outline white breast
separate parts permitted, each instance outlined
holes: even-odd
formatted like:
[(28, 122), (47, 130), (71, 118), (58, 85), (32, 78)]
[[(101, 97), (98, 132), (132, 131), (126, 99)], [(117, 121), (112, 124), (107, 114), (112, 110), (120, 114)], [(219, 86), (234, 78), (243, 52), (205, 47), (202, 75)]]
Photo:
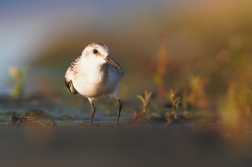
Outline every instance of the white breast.
[(86, 97), (91, 98), (99, 97), (104, 95), (109, 94), (117, 93), (117, 87), (119, 79), (123, 76), (123, 72), (119, 71), (113, 66), (109, 64), (104, 64), (103, 66), (99, 67), (88, 65), (84, 62), (81, 67), (78, 68), (78, 72), (75, 75), (72, 81), (75, 88), (80, 94)]

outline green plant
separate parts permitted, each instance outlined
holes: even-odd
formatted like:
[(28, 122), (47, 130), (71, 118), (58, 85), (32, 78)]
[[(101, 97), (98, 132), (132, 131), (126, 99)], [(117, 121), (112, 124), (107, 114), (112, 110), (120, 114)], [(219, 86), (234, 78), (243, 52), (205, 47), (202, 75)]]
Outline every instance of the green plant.
[[(173, 91), (172, 88), (169, 93), (170, 94), (166, 94), (167, 97), (171, 100), (172, 104), (172, 110), (171, 114), (175, 115), (174, 116), (174, 119), (177, 119), (177, 109), (180, 102), (180, 97), (175, 97), (177, 90)], [(169, 119), (170, 119), (170, 115), (169, 113), (167, 114), (166, 112), (166, 120)]]
[(150, 98), (152, 94), (151, 90), (150, 92), (146, 90), (144, 93), (144, 97), (140, 95), (137, 95), (137, 96), (141, 101), (143, 105), (142, 109), (143, 110), (137, 113), (134, 109), (133, 121), (134, 119), (135, 124), (139, 124), (141, 125), (146, 120), (145, 115), (147, 108), (150, 102)]
[(24, 91), (24, 74), (21, 70), (16, 67), (13, 67), (9, 68), (9, 74), (12, 79), (13, 79), (14, 83), (11, 85), (13, 85), (11, 89), (11, 95), (14, 97), (18, 97), (22, 95), (23, 95)]
[(195, 106), (203, 108), (207, 106), (207, 98), (206, 94), (205, 89), (206, 82), (205, 79), (199, 76), (194, 76), (190, 78), (190, 82), (189, 84), (190, 88), (190, 92), (188, 96), (187, 97), (188, 102), (192, 105)]
[(142, 109), (142, 113), (143, 111), (145, 114), (148, 104), (149, 106), (150, 101), (149, 101), (152, 94), (151, 90), (149, 93), (147, 90), (144, 92), (144, 97), (140, 95), (137, 95), (137, 97), (141, 100), (143, 105)]
[(134, 113), (133, 118), (135, 124), (140, 125), (144, 122), (145, 122), (146, 117), (145, 119), (145, 113), (143, 112), (139, 112), (137, 113), (134, 109)]

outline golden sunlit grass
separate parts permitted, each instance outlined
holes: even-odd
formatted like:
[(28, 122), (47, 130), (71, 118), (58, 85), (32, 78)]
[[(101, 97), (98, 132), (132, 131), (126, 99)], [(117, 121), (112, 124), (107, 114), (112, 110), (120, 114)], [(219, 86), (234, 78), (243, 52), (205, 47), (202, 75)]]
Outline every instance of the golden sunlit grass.
[(168, 95), (167, 93), (166, 96), (169, 97), (167, 98), (171, 100), (172, 104), (172, 111), (170, 112), (166, 112), (165, 114), (165, 118), (168, 124), (171, 123), (171, 115), (173, 115), (175, 120), (178, 119), (177, 113), (177, 109), (180, 102), (180, 97), (175, 97), (177, 90), (174, 91), (171, 89)]
[(229, 85), (227, 93), (225, 98), (221, 99), (218, 104), (218, 108), (222, 121), (224, 133), (222, 130), (221, 133), (226, 137), (238, 137), (241, 132), (245, 124), (249, 121), (250, 121), (250, 105), (251, 99), (245, 99), (249, 97), (251, 98), (251, 92), (247, 88), (243, 88), (237, 89), (237, 84), (231, 82)]
[(24, 74), (21, 70), (16, 67), (10, 67), (9, 70), (9, 74), (13, 81), (12, 84), (13, 82), (11, 89), (11, 95), (14, 97), (19, 97), (23, 95), (24, 91)]
[(146, 121), (146, 116), (145, 118), (147, 108), (150, 102), (150, 97), (151, 99), (152, 92), (150, 92), (146, 90), (144, 93), (144, 96), (138, 95), (137, 94), (137, 99), (138, 97), (141, 101), (143, 106), (142, 107), (142, 111), (141, 111), (137, 113), (134, 109), (133, 121), (134, 119), (135, 124), (139, 124), (140, 125)]

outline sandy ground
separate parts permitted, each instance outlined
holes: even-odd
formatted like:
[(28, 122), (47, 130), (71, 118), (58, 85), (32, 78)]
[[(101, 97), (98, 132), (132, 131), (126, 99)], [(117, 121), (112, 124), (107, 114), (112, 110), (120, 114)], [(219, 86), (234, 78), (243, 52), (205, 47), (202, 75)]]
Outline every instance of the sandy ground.
[[(102, 112), (97, 112), (94, 125), (89, 127), (90, 116), (88, 111), (85, 116), (82, 112), (82, 101), (79, 102), (77, 106), (75, 100), (67, 105), (63, 102), (56, 103), (44, 98), (13, 99), (9, 97), (0, 98), (0, 108), (1, 112), (0, 119), (0, 167), (26, 167), (30, 166), (39, 167), (63, 167), (67, 166), (76, 167), (97, 167), (101, 166), (110, 167), (174, 167), (178, 166), (185, 167), (223, 167), (252, 166), (252, 124), (244, 122), (244, 126), (239, 126), (242, 130), (228, 129), (222, 130), (222, 123), (205, 121), (195, 120), (186, 121), (181, 120), (177, 122), (165, 127), (165, 122), (149, 123), (139, 126), (134, 125), (133, 121), (130, 114), (130, 122), (124, 122), (128, 115), (123, 112), (119, 127), (114, 126), (114, 118), (110, 120), (109, 126), (103, 126), (108, 123), (97, 123), (100, 118), (107, 120), (113, 116), (102, 115)], [(27, 109), (39, 109), (44, 111), (36, 115), (48, 119), (46, 113), (53, 117), (58, 127), (42, 128), (31, 126), (6, 126), (10, 121), (12, 117), (12, 111), (16, 116), (27, 115)], [(88, 117), (83, 127), (78, 125), (82, 122), (72, 119), (76, 117), (81, 119)], [(62, 118), (62, 115), (70, 121), (54, 118)], [(236, 133), (229, 133), (231, 131)]]
[(99, 166), (118, 167), (135, 167), (172, 166), (213, 167), (218, 166), (222, 167), (227, 166), (252, 166), (252, 143), (249, 138), (245, 139), (232, 141), (222, 138), (219, 134), (214, 131), (195, 131), (189, 128), (179, 129), (156, 127), (133, 127), (114, 127), (82, 129), (64, 128), (36, 128), (32, 127), (12, 128), (1, 127), (0, 130), (0, 166), (7, 167), (17, 166), (20, 167), (35, 166), (39, 167), (52, 166), (73, 166), (77, 167), (80, 166), (95, 167)]

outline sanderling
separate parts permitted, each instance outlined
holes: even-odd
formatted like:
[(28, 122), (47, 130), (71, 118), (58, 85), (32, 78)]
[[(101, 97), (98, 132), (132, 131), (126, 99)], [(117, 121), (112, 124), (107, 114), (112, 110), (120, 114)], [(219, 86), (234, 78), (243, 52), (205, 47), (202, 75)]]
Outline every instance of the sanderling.
[(104, 95), (109, 94), (115, 97), (118, 102), (119, 106), (116, 121), (116, 126), (119, 120), (122, 104), (119, 98), (118, 94), (118, 90), (117, 88), (119, 79), (123, 77), (124, 73), (121, 66), (108, 54), (109, 50), (107, 46), (103, 44), (97, 43), (92, 43), (86, 47), (83, 51), (81, 56), (77, 58), (73, 61), (65, 74), (65, 84), (69, 91), (74, 95), (78, 93), (88, 98), (90, 105), (92, 109), (92, 114), (91, 123), (93, 122), (93, 118), (96, 110), (94, 104), (93, 100), (97, 99), (99, 97)]

